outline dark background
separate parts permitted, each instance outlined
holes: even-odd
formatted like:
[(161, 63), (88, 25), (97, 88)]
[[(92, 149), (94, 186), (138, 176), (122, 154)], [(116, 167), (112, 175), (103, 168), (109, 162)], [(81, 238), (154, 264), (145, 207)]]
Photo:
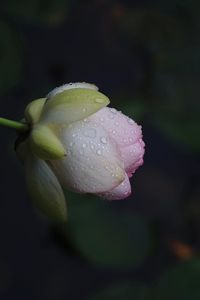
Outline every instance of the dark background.
[(13, 148), (16, 134), (9, 129), (1, 127), (1, 190), (0, 213), (0, 299), (95, 299), (173, 299), (200, 299), (200, 261), (199, 257), (200, 241), (200, 213), (199, 160), (200, 144), (199, 134), (200, 46), (200, 23), (199, 19), (200, 5), (198, 0), (138, 1), (107, 1), (103, 0), (85, 1), (8, 0), (0, 3), (0, 98), (1, 116), (16, 120), (21, 119), (26, 106), (31, 100), (45, 96), (51, 89), (64, 83), (82, 81), (95, 83), (101, 91), (110, 97), (112, 105), (130, 116), (143, 126), (144, 140), (146, 144), (145, 165), (137, 171), (132, 180), (133, 194), (125, 201), (107, 202), (94, 198), (80, 196), (65, 192), (69, 209), (69, 225), (55, 225), (37, 215), (32, 206), (26, 190), (23, 168), (17, 160)]

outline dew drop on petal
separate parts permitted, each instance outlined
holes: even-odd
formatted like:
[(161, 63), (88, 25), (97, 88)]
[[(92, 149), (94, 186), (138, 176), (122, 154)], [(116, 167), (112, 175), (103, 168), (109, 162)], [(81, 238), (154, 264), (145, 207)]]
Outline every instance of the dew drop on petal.
[(106, 144), (107, 142), (107, 141), (106, 137), (101, 137), (100, 139), (101, 143)]
[(110, 111), (114, 114), (118, 113), (116, 112), (118, 111), (114, 108), (110, 108)]
[(130, 125), (134, 125), (136, 123), (130, 118), (128, 118), (128, 122)]
[(82, 146), (83, 148), (87, 148), (85, 147), (87, 146), (84, 142)]
[(89, 128), (85, 130), (83, 134), (87, 137), (94, 138), (96, 137), (96, 129), (92, 128)]
[(82, 155), (84, 154), (84, 151), (83, 150), (79, 150), (79, 154)]
[(101, 155), (102, 153), (100, 149), (98, 149), (96, 153), (98, 154), (96, 155)]
[(92, 143), (90, 146), (91, 149), (94, 149), (94, 145)]

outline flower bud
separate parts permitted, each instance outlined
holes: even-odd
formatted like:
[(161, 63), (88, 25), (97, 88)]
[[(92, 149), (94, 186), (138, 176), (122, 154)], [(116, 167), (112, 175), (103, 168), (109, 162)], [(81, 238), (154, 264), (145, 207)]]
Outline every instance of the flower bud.
[(26, 133), (21, 142), (17, 143), (17, 149), (18, 155), (25, 166), (27, 182), (30, 194), (35, 204), (39, 210), (53, 219), (58, 220), (65, 220), (66, 210), (64, 194), (61, 187), (63, 187), (79, 193), (88, 193), (97, 195), (106, 199), (112, 200), (123, 199), (127, 197), (131, 194), (131, 190), (130, 179), (135, 172), (137, 168), (143, 164), (144, 147), (145, 145), (142, 139), (142, 129), (131, 119), (115, 109), (106, 107), (110, 102), (107, 96), (99, 92), (97, 87), (93, 85), (85, 83), (76, 83), (64, 85), (55, 89), (48, 94), (46, 98), (41, 98), (30, 103), (25, 110), (25, 117), (27, 122), (30, 126), (30, 132)]

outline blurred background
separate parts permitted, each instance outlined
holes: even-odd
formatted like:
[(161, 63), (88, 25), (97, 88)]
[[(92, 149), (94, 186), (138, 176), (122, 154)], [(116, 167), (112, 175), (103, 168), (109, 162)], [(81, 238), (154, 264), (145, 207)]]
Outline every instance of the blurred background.
[(25, 299), (115, 300), (155, 300), (168, 299), (195, 300), (200, 299), (200, 188), (199, 184), (200, 162), (200, 125), (199, 81), (200, 77), (200, 2), (196, 0), (117, 0), (108, 1), (104, 0), (85, 1), (75, 0), (7, 0), (0, 3), (0, 98), (1, 116), (16, 120), (22, 118), (25, 106), (32, 100), (46, 95), (51, 89), (64, 83), (82, 81), (94, 83), (110, 98), (113, 106), (127, 114), (142, 125), (146, 146), (145, 163), (132, 178), (133, 194), (125, 201), (108, 202), (89, 196), (80, 196), (66, 192), (69, 211), (69, 221), (67, 226), (53, 224), (37, 215), (32, 206), (26, 190), (23, 169), (15, 156), (13, 148), (15, 133), (8, 129), (1, 127), (1, 171), (0, 232), (0, 300)]

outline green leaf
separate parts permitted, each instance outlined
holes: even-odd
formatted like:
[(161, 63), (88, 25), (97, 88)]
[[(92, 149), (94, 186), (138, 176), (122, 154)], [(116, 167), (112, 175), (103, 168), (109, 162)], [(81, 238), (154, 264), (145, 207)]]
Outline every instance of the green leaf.
[[(73, 245), (78, 249), (83, 256), (93, 263), (99, 266), (121, 269), (127, 269), (138, 266), (144, 261), (148, 254), (150, 247), (149, 229), (146, 221), (139, 215), (133, 212), (128, 212), (122, 211), (118, 212), (114, 210), (115, 206), (117, 205), (117, 201), (107, 202), (89, 195), (74, 196), (68, 194), (69, 218), (68, 227)], [(66, 231), (67, 227), (63, 230)]]
[(148, 287), (140, 286), (142, 285), (136, 282), (129, 282), (127, 283), (121, 283), (110, 286), (106, 289), (100, 292), (96, 295), (90, 298), (92, 299), (89, 300), (108, 300), (106, 299), (113, 300), (150, 300), (152, 299), (151, 294), (150, 296), (151, 291)]
[(200, 274), (200, 259), (194, 259), (194, 260), (180, 264), (168, 271), (162, 276), (157, 285), (155, 291), (155, 300), (200, 300), (200, 286), (199, 282)]

